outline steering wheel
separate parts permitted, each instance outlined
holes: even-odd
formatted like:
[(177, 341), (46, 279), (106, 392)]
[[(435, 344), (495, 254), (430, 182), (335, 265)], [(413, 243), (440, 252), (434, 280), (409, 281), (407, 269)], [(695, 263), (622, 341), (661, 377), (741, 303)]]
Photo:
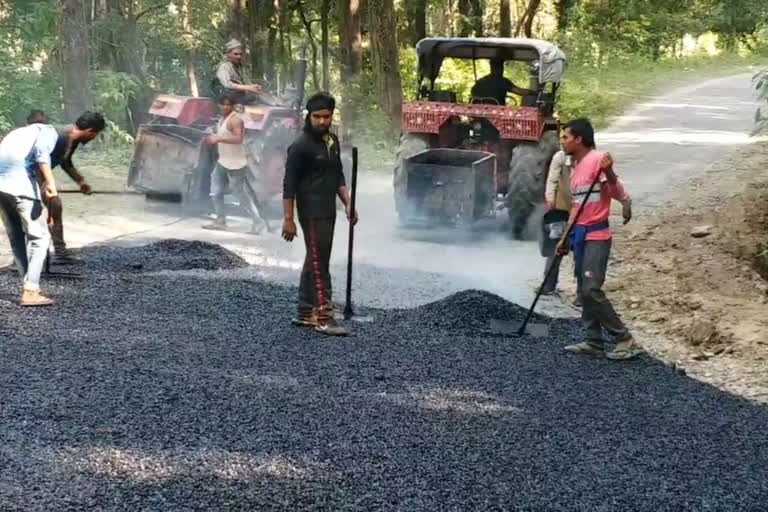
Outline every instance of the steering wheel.
[(520, 101), (517, 96), (513, 95), (513, 93), (507, 93), (507, 99), (512, 101), (512, 106), (518, 106), (520, 105)]

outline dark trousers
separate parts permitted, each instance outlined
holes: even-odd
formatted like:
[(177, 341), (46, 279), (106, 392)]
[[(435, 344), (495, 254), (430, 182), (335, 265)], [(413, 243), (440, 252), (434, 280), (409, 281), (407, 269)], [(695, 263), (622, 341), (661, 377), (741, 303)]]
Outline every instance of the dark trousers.
[[(556, 291), (559, 278), (559, 269), (562, 259), (553, 254), (546, 258), (544, 271), (545, 281), (543, 289), (543, 293), (552, 293)], [(554, 263), (555, 267), (549, 275), (550, 267)]]
[(319, 320), (326, 320), (333, 317), (332, 288), (330, 270), (330, 263), (335, 223), (335, 218), (305, 219), (300, 218), (299, 222), (303, 232), (306, 250), (306, 255), (301, 275), (299, 287), (299, 316), (308, 316), (315, 312)]
[(64, 240), (63, 225), (63, 205), (60, 197), (57, 196), (49, 200), (44, 198), (43, 202), (48, 210), (53, 220), (53, 224), (50, 228), (50, 232), (56, 254), (60, 254), (66, 251), (66, 245)]
[(611, 246), (611, 241), (587, 241), (585, 245), (582, 275), (577, 276), (578, 283), (581, 290), (582, 308), (582, 317), (588, 340), (595, 343), (602, 343), (602, 333), (603, 329), (616, 338), (616, 341), (624, 341), (630, 337), (628, 330), (614, 309), (610, 301), (601, 289), (604, 282)]

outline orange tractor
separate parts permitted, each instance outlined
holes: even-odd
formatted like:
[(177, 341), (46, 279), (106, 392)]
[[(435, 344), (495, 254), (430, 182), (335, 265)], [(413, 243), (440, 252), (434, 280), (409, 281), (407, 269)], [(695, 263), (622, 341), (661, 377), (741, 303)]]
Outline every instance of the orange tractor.
[[(499, 209), (507, 208), (514, 238), (522, 238), (537, 206), (543, 202), (545, 177), (550, 162), (558, 147), (559, 122), (554, 111), (557, 93), (566, 65), (565, 54), (553, 44), (541, 40), (502, 38), (426, 38), (417, 44), (419, 83), (416, 101), (403, 103), (401, 126), (402, 134), (393, 176), (395, 206), (403, 225), (427, 224), (472, 225), (480, 219), (494, 216)], [(524, 62), (529, 73), (527, 88), (531, 93), (519, 98), (510, 95), (508, 105), (487, 97), (458, 98), (456, 91), (436, 89), (435, 85), (445, 58), (472, 60), (476, 75), (476, 61), (480, 59)]]
[[(128, 185), (148, 195), (180, 195), (187, 211), (200, 211), (209, 207), (210, 175), (217, 159), (216, 150), (202, 143), (202, 139), (213, 131), (219, 119), (215, 99), (162, 94), (156, 97), (149, 109), (150, 121), (139, 126), (135, 140), (135, 149), (129, 172)], [(240, 114), (244, 121), (246, 152), (251, 174), (250, 181), (265, 216), (275, 218), (282, 217), (282, 186), (287, 149), (304, 125), (303, 112), (304, 82), (306, 75), (306, 60), (299, 60), (296, 81), (298, 88), (288, 89), (280, 99), (265, 92), (260, 94), (258, 103), (244, 106)], [(226, 195), (227, 203), (237, 203), (232, 196)], [(343, 153), (344, 160), (349, 161), (348, 152)], [(345, 163), (345, 174), (352, 167)]]

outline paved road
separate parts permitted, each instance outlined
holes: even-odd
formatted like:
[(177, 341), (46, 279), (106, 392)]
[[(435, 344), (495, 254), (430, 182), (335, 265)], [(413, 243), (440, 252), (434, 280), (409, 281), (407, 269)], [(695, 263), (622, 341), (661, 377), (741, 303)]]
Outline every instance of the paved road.
[(61, 307), (21, 311), (8, 295), (18, 282), (10, 272), (0, 275), (0, 511), (26, 512), (70, 510), (141, 511), (476, 511), (760, 511), (768, 501), (768, 409), (681, 375), (650, 357), (622, 363), (568, 354), (561, 347), (583, 335), (579, 320), (550, 320), (551, 337), (503, 339), (482, 334), (491, 317), (520, 322), (525, 311), (492, 295), (469, 291), (415, 309), (376, 311), (375, 323), (355, 324), (349, 339), (328, 340), (290, 325), (295, 289), (258, 280), (231, 279), (210, 270), (184, 274), (175, 270), (193, 267), (208, 269), (230, 262), (217, 246), (187, 246), (166, 242), (157, 247), (89, 249), (86, 254), (91, 278), (83, 282), (49, 284)]
[[(472, 240), (457, 240), (454, 232), (430, 233), (431, 241), (418, 240), (396, 229), (390, 177), (379, 173), (365, 173), (361, 176), (359, 208), (362, 219), (356, 234), (356, 268), (354, 286), (357, 300), (370, 306), (396, 307), (420, 304), (462, 289), (483, 288), (520, 304), (528, 304), (540, 279), (543, 265), (535, 243), (510, 241), (500, 230), (482, 233)], [(730, 151), (749, 142), (748, 134), (756, 104), (750, 82), (751, 74), (747, 73), (700, 83), (670, 92), (629, 112), (597, 138), (599, 148), (612, 151), (616, 158), (621, 174), (635, 198), (636, 210), (656, 204), (665, 192), (674, 191), (674, 184), (705, 170), (711, 161), (726, 157)], [(218, 242), (259, 266), (250, 271), (281, 281), (294, 282), (303, 253), (302, 242), (287, 245), (276, 235), (257, 238), (235, 233), (212, 233), (200, 229), (201, 219), (173, 220), (177, 213), (151, 209), (141, 200), (123, 200), (121, 206), (81, 222), (70, 216), (67, 220), (67, 239), (83, 244), (133, 232), (139, 233), (122, 237), (120, 243), (133, 244), (171, 237)], [(343, 220), (339, 224), (334, 258), (337, 289), (344, 287), (347, 226)], [(574, 311), (554, 299), (541, 302), (540, 309), (554, 315), (573, 315)], [(362, 154), (362, 169), (372, 163)], [(247, 230), (248, 225), (242, 222), (234, 229)]]

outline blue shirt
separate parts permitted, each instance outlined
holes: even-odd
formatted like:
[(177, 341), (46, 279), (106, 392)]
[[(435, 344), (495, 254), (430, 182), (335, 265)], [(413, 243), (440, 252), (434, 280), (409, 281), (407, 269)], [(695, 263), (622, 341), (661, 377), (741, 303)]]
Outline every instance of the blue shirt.
[(55, 148), (58, 137), (57, 131), (53, 126), (41, 124), (33, 124), (11, 131), (0, 143), (0, 191), (13, 196), (30, 198), (39, 200), (41, 196), (37, 181), (37, 173), (39, 164), (51, 165), (50, 155)]

